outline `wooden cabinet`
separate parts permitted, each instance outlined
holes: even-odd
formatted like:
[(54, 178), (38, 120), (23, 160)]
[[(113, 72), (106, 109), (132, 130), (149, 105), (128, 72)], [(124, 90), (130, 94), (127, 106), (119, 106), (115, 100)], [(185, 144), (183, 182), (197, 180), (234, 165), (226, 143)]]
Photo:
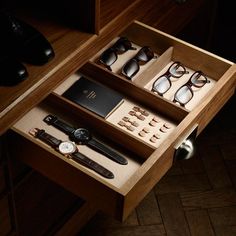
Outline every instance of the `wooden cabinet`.
[[(198, 135), (234, 93), (235, 88), (236, 68), (233, 63), (163, 32), (144, 24), (146, 23), (172, 34), (179, 32), (204, 5), (202, 1), (188, 1), (181, 6), (171, 1), (125, 1), (97, 0), (87, 2), (93, 4), (89, 16), (89, 32), (80, 31), (49, 17), (32, 17), (32, 13), (25, 8), (23, 12), (16, 11), (18, 15), (28, 21), (42, 32), (50, 41), (55, 51), (56, 56), (52, 61), (41, 67), (26, 65), (31, 77), (17, 87), (9, 88), (0, 88), (1, 112), (0, 133), (4, 133), (8, 130), (8, 142), (11, 158), (18, 159), (62, 187), (73, 193), (71, 195), (52, 184), (42, 177), (42, 189), (36, 189), (37, 183), (41, 186), (40, 176), (24, 166), (21, 173), (27, 173), (28, 180), (13, 191), (16, 198), (16, 216), (20, 218), (19, 224), (24, 225), (31, 213), (42, 200), (46, 209), (50, 205), (52, 212), (48, 213), (40, 208), (35, 217), (46, 216), (48, 224), (41, 225), (37, 220), (32, 228), (26, 227), (18, 230), (23, 234), (29, 235), (38, 227), (42, 229), (41, 234), (51, 230), (49, 226), (58, 220), (63, 215), (62, 210), (56, 208), (62, 198), (68, 199), (64, 203), (63, 209), (69, 209), (77, 201), (73, 194), (77, 196), (85, 200), (80, 209), (84, 218), (88, 219), (96, 209), (101, 209), (120, 220), (124, 220), (173, 164), (176, 149), (191, 133), (196, 127)], [(61, 94), (78, 78), (78, 74), (82, 74), (122, 94), (128, 104), (140, 106), (154, 116), (161, 116), (165, 120), (171, 123), (173, 128), (169, 136), (156, 146), (149, 142), (144, 141), (137, 135), (127, 132), (113, 120), (104, 119), (73, 103), (64, 98)], [(107, 180), (83, 166), (69, 160), (50, 147), (37, 140), (28, 133), (31, 128), (49, 128), (42, 120), (49, 113), (55, 114), (76, 126), (84, 125), (92, 130), (106, 142), (119, 151), (128, 159), (128, 165), (124, 167), (116, 165), (105, 158), (101, 158), (100, 154), (85, 149), (83, 153), (90, 157), (114, 172), (115, 176), (114, 180)], [(160, 73), (168, 69), (169, 65), (178, 60), (192, 73), (202, 70), (210, 81), (210, 87), (204, 86), (202, 94), (190, 106), (182, 107), (172, 101), (171, 97), (161, 96), (154, 94), (150, 87)], [(141, 69), (135, 80), (128, 80), (118, 73), (109, 71), (97, 62), (98, 56), (120, 36), (124, 36), (131, 40), (137, 47), (150, 46), (157, 56), (146, 69)], [(71, 223), (66, 223), (64, 229), (60, 232), (69, 232), (76, 219), (81, 219), (77, 214), (72, 214)], [(61, 139), (68, 138), (64, 134), (52, 129), (48, 129), (51, 133)], [(17, 179), (18, 174), (13, 171), (12, 180)], [(22, 213), (23, 208), (29, 201), (29, 208)], [(179, 87), (173, 82), (172, 93)], [(48, 201), (44, 200), (48, 193), (52, 198)], [(35, 194), (34, 199), (29, 198), (31, 191)], [(88, 10), (88, 4), (80, 7)], [(128, 60), (133, 56), (129, 55), (124, 61)], [(23, 193), (27, 195), (26, 199), (22, 197)], [(123, 109), (120, 114), (125, 114)], [(51, 206), (50, 201), (55, 202)]]
[[(77, 79), (76, 74), (69, 77), (45, 99), (43, 103), (34, 108), (15, 124), (12, 129), (18, 134), (15, 141), (15, 155), (54, 181), (81, 197), (90, 201), (96, 201), (98, 207), (123, 221), (128, 215), (166, 172), (171, 166), (173, 162), (175, 147), (187, 137), (196, 126), (199, 134), (234, 92), (235, 78), (235, 66), (230, 62), (184, 42), (139, 22), (135, 22), (119, 34), (128, 38), (137, 46), (149, 45), (159, 57), (153, 60), (149, 67), (139, 72), (135, 80), (131, 81), (97, 64), (96, 56), (83, 66), (78, 72), (91, 78), (115, 90), (124, 95), (126, 103), (130, 102), (147, 110), (151, 114), (158, 117), (162, 116), (173, 126), (170, 135), (163, 140), (158, 140), (160, 144), (156, 146), (151, 143), (141, 139), (139, 135), (134, 135), (130, 132), (125, 132), (111, 117), (125, 116), (125, 110), (131, 109), (122, 104), (109, 118), (103, 119), (80, 106), (76, 105), (60, 95)], [(60, 117), (63, 115), (64, 119), (72, 120), (75, 127), (80, 127), (81, 123), (99, 135), (106, 134), (104, 138), (108, 138), (116, 146), (122, 145), (126, 157), (129, 163), (126, 167), (107, 162), (105, 158), (97, 157), (95, 153), (90, 153), (90, 150), (85, 150), (84, 154), (93, 158), (113, 172), (115, 176), (114, 180), (108, 180), (90, 171), (85, 167), (78, 165), (59, 154), (54, 150), (36, 140), (28, 133), (33, 127), (48, 130), (61, 139), (69, 138), (47, 126), (43, 121), (44, 117), (51, 113)], [(194, 93), (194, 97), (184, 108), (169, 100), (166, 95), (162, 97), (151, 92), (150, 86), (161, 71), (166, 70), (174, 61), (180, 61), (192, 74), (197, 71), (204, 71), (210, 83)], [(179, 85), (174, 81), (170, 90), (176, 91)], [(185, 82), (191, 77), (186, 75)], [(16, 154), (22, 149), (20, 156)], [(130, 157), (128, 153), (134, 153)], [(80, 185), (75, 184), (78, 180)]]

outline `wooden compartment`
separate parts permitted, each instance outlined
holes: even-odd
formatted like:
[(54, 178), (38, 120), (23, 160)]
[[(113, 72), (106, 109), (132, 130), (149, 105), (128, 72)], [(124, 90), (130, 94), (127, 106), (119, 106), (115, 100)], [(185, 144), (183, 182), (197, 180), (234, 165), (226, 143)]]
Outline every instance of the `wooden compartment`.
[[(209, 82), (207, 83), (201, 88), (192, 87), (194, 94), (193, 98), (185, 106), (188, 112), (192, 110), (211, 93), (211, 89), (215, 86), (216, 83), (231, 66), (233, 63), (216, 56), (206, 51), (184, 42), (176, 38), (157, 30), (152, 30), (148, 27), (144, 27), (144, 24), (137, 22), (132, 24), (124, 31), (120, 35), (128, 38), (132, 43), (136, 50), (130, 50), (120, 55), (118, 54), (117, 59), (111, 67), (113, 73), (119, 77), (125, 79), (121, 72), (123, 66), (129, 59), (133, 58), (141, 47), (145, 46), (149, 46), (158, 58), (156, 59), (152, 59), (144, 65), (140, 65), (139, 71), (131, 80), (131, 82), (138, 86), (147, 90), (151, 91), (153, 82), (167, 71), (170, 65), (174, 62), (180, 62), (186, 69), (189, 73), (180, 77), (179, 79), (171, 78), (172, 84), (170, 89), (164, 94), (162, 98), (172, 101), (176, 90), (187, 82), (192, 74), (197, 71), (203, 72)], [(101, 50), (90, 60), (90, 64), (96, 65), (101, 68), (105, 68), (99, 62), (100, 55), (108, 48), (111, 47), (118, 38), (117, 37), (110, 42), (106, 47)], [(95, 76), (90, 66), (88, 70), (91, 75)], [(117, 80), (116, 83), (120, 83)]]
[[(13, 153), (37, 170), (76, 194), (89, 201), (95, 201), (99, 208), (113, 215), (119, 219), (125, 219), (132, 210), (142, 199), (145, 195), (169, 168), (172, 163), (174, 150), (173, 146), (168, 144), (168, 139), (164, 140), (160, 146), (156, 148), (120, 129), (111, 123), (97, 116), (83, 108), (74, 104), (58, 94), (59, 88), (44, 101), (44, 102), (30, 111), (19, 121), (14, 126), (13, 130), (18, 134), (12, 139), (16, 144)], [(33, 128), (40, 128), (45, 130), (56, 137), (62, 140), (66, 140), (69, 138), (60, 131), (44, 123), (43, 118), (48, 114), (54, 114), (67, 122), (72, 124), (76, 127), (86, 127), (94, 131), (94, 135), (100, 137), (114, 148), (123, 154), (128, 161), (128, 165), (120, 165), (110, 160), (104, 156), (92, 150), (86, 146), (79, 146), (80, 152), (88, 156), (102, 165), (114, 173), (115, 178), (111, 180), (102, 177), (91, 170), (63, 156), (45, 144), (34, 138), (29, 134), (29, 130)], [(16, 155), (23, 146), (27, 147), (22, 150), (20, 155)], [(157, 167), (152, 168), (152, 163), (156, 162)], [(148, 181), (148, 186), (144, 185), (142, 181)], [(132, 202), (126, 202), (129, 198), (133, 198)], [(71, 77), (66, 80), (72, 82)], [(166, 152), (162, 155), (165, 148), (167, 148)], [(159, 162), (163, 163), (160, 167)], [(149, 179), (152, 174), (153, 178)], [(60, 87), (65, 84), (64, 82)]]
[[(13, 153), (21, 159), (46, 176), (89, 202), (96, 202), (98, 208), (123, 221), (167, 171), (173, 163), (175, 149), (197, 125), (199, 134), (225, 103), (233, 94), (235, 89), (236, 67), (230, 62), (205, 51), (145, 25), (139, 22), (134, 22), (120, 35), (124, 35), (139, 45), (149, 45), (160, 56), (132, 82), (119, 75), (109, 71), (102, 66), (97, 64), (93, 59), (81, 68), (79, 72), (93, 79), (98, 82), (115, 90), (124, 95), (127, 100), (169, 120), (176, 125), (170, 134), (158, 147), (154, 147), (118, 127), (108, 120), (104, 119), (64, 98), (60, 95), (78, 78), (77, 72), (67, 78), (40, 104), (29, 112), (12, 127), (14, 132), (13, 136), (14, 148)], [(49, 113), (55, 114), (77, 127), (83, 124), (95, 131), (94, 134), (100, 137), (114, 148), (120, 151), (128, 160), (128, 165), (120, 166), (101, 155), (84, 146), (79, 147), (82, 152), (114, 172), (115, 178), (111, 180), (106, 179), (86, 168), (68, 159), (30, 135), (29, 130), (34, 127), (46, 129), (59, 138), (64, 140), (68, 138), (61, 132), (52, 127), (48, 127), (42, 120)], [(160, 71), (166, 67), (171, 60), (179, 60), (188, 68), (195, 71), (200, 70), (204, 71), (210, 79), (214, 81), (213, 85), (200, 100), (193, 109), (185, 109), (167, 99), (154, 94), (146, 86)]]

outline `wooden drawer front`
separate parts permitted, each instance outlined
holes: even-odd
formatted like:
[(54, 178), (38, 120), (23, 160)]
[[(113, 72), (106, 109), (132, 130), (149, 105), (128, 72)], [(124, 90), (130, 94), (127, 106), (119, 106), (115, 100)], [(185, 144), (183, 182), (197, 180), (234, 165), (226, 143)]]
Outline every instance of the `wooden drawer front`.
[[(102, 177), (90, 172), (84, 168), (78, 169), (78, 166), (73, 163), (69, 163), (55, 155), (27, 139), (19, 135), (13, 134), (10, 140), (14, 140), (15, 146), (14, 150), (12, 150), (12, 155), (16, 156), (28, 164), (41, 173), (57, 183), (58, 183), (68, 190), (81, 197), (89, 202), (93, 202), (99, 208), (120, 220), (125, 219), (155, 184), (167, 171), (172, 165), (174, 149), (172, 147), (163, 154), (159, 161), (155, 163), (152, 167), (151, 163), (155, 162), (156, 157), (155, 153), (144, 162), (128, 180), (122, 185), (116, 180), (111, 184)], [(26, 149), (22, 149), (22, 145), (26, 147)], [(18, 154), (21, 149), (21, 155)], [(133, 159), (129, 159), (130, 163)], [(120, 178), (123, 182), (125, 180)]]
[[(112, 72), (97, 63), (101, 51), (96, 54), (90, 61), (62, 83), (41, 103), (30, 111), (14, 125), (11, 140), (15, 148), (11, 150), (13, 154), (46, 176), (89, 202), (96, 202), (97, 207), (123, 221), (172, 165), (175, 147), (183, 141), (194, 127), (198, 126), (199, 134), (234, 92), (235, 87), (236, 67), (230, 62), (161, 32), (135, 21), (121, 35), (128, 37), (138, 47), (149, 45), (158, 57), (141, 68), (134, 80), (128, 80), (121, 76), (117, 68)], [(62, 140), (68, 139), (67, 135), (42, 121), (47, 114), (54, 114), (76, 127), (84, 126), (94, 131), (95, 136), (99, 136), (104, 141), (123, 154), (128, 159), (128, 165), (120, 165), (83, 145), (78, 147), (80, 151), (113, 172), (115, 179), (107, 179), (85, 167), (63, 156), (45, 144), (30, 135), (29, 130), (33, 128), (43, 129)], [(159, 96), (150, 91), (150, 87), (155, 78), (174, 61), (179, 61), (192, 73), (199, 70), (204, 71), (211, 84), (204, 87), (185, 108), (175, 103), (170, 99), (175, 89), (182, 85), (184, 81), (174, 83), (168, 96)], [(62, 96), (63, 92), (79, 79), (82, 74), (124, 95), (124, 102), (109, 117), (105, 119), (70, 101)], [(139, 133), (130, 132), (119, 125), (117, 118), (127, 115), (125, 111), (133, 106), (139, 106), (147, 111), (151, 117), (161, 117), (163, 126), (167, 122), (171, 124), (170, 132), (155, 144), (140, 137)], [(185, 82), (189, 78), (185, 75)], [(160, 127), (154, 132), (159, 131)]]

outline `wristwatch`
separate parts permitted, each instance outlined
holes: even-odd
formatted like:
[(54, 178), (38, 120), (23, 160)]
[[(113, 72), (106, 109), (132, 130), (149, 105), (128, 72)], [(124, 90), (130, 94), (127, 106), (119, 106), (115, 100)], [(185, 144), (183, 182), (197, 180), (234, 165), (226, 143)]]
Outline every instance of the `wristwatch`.
[(36, 138), (42, 141), (50, 146), (60, 153), (69, 158), (77, 162), (78, 163), (83, 165), (93, 170), (104, 177), (111, 179), (115, 178), (114, 177), (114, 174), (110, 171), (96, 162), (92, 160), (78, 151), (78, 149), (75, 143), (71, 141), (62, 141), (47, 133), (42, 129), (34, 128), (29, 131), (30, 134)]
[(93, 149), (105, 155), (114, 161), (120, 164), (125, 165), (128, 163), (127, 159), (126, 159), (122, 156), (116, 152), (109, 148), (109, 147), (102, 143), (97, 139), (93, 137), (88, 129), (83, 128), (79, 128), (77, 129), (73, 127), (65, 122), (52, 115), (48, 115), (42, 120), (45, 122), (49, 125), (51, 125), (60, 130), (69, 136), (70, 139), (78, 144), (87, 145)]

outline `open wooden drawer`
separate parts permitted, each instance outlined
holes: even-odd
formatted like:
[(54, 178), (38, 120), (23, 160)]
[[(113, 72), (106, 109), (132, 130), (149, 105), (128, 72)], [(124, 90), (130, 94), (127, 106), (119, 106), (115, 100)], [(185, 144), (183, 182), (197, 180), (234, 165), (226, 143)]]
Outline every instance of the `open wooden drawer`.
[[(14, 125), (12, 139), (14, 146), (11, 151), (15, 155), (46, 176), (82, 198), (95, 203), (99, 208), (120, 220), (124, 220), (167, 171), (172, 166), (175, 150), (197, 126), (197, 134), (199, 134), (213, 117), (233, 94), (235, 89), (236, 67), (230, 62), (159, 31), (137, 22), (135, 22), (119, 35), (125, 36), (138, 47), (149, 45), (158, 57), (149, 61), (146, 65), (140, 66), (140, 71), (132, 80), (128, 80), (119, 73), (119, 63), (123, 63), (136, 53), (128, 52), (118, 57), (116, 64), (118, 68), (113, 68), (113, 73), (97, 62), (100, 52), (93, 57), (90, 61), (62, 83), (41, 103), (30, 111)], [(128, 165), (120, 165), (85, 146), (79, 146), (80, 151), (101, 164), (114, 173), (115, 179), (107, 179), (87, 168), (63, 156), (56, 151), (29, 134), (29, 130), (36, 127), (42, 129), (62, 140), (68, 139), (67, 135), (43, 122), (43, 118), (48, 114), (54, 114), (76, 127), (84, 126), (88, 128), (110, 146), (123, 154), (128, 161)], [(105, 119), (63, 97), (62, 93), (80, 78), (81, 74), (118, 92), (124, 96), (124, 102)], [(198, 90), (194, 90), (194, 97), (185, 108), (171, 101), (175, 91), (188, 80), (191, 74), (199, 70), (204, 72), (210, 82)], [(177, 81), (173, 81), (167, 95), (160, 96), (150, 91), (151, 83), (168, 68), (173, 61), (180, 61), (189, 72)], [(129, 112), (136, 105), (150, 114), (136, 131), (131, 131), (119, 125), (119, 121), (125, 116), (129, 116)], [(171, 125), (168, 131), (160, 133), (160, 129), (167, 123)], [(161, 121), (156, 126), (150, 125), (154, 117), (158, 117)], [(155, 138), (153, 142), (149, 140), (158, 132), (161, 137)], [(148, 126), (148, 130), (143, 136), (139, 133)], [(117, 39), (111, 39), (111, 43)], [(128, 117), (134, 119), (137, 117)]]

